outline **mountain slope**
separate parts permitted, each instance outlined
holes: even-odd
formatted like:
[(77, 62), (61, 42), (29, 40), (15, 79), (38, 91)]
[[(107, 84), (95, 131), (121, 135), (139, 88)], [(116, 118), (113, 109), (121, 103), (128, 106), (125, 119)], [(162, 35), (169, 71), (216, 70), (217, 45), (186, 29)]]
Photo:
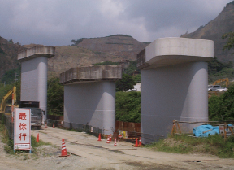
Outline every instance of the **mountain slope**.
[(24, 49), (19, 43), (15, 43), (11, 40), (9, 40), (9, 41), (5, 39), (0, 36), (0, 79), (4, 75), (6, 71), (19, 67), (19, 61), (18, 63), (17, 58), (18, 52)]
[(228, 32), (233, 31), (234, 31), (234, 1), (229, 3), (228, 3), (221, 13), (213, 20), (212, 20), (207, 24), (204, 26), (202, 26), (192, 33), (182, 35), (180, 36), (184, 38), (203, 39), (209, 39), (214, 41), (215, 45), (215, 56), (221, 61), (233, 61), (234, 63), (234, 49), (230, 50), (227, 50), (223, 51), (223, 46), (225, 45), (226, 41), (225, 39), (222, 39), (222, 35)]
[(101, 62), (106, 61), (118, 62), (120, 61), (129, 60), (136, 61), (136, 54), (137, 54), (149, 44), (149, 43), (138, 42), (138, 41), (128, 35), (112, 35), (104, 37), (97, 38), (83, 39), (75, 45), (71, 46), (57, 46), (55, 50), (55, 57), (48, 59), (49, 72), (49, 76), (58, 76), (62, 72), (74, 67), (83, 66), (87, 66)]

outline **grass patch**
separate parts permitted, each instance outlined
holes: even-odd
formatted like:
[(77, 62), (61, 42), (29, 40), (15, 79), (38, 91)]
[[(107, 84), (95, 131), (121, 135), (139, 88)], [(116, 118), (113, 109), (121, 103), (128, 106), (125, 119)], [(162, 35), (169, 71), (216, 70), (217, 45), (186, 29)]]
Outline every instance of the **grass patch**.
[[(5, 125), (0, 121), (0, 127), (2, 142), (5, 143), (4, 150), (7, 152), (5, 153), (14, 154), (14, 140), (10, 138), (7, 132)], [(52, 144), (48, 142), (44, 142), (40, 140), (38, 141), (40, 142), (36, 142), (36, 137), (32, 136), (31, 135), (31, 139), (32, 153), (38, 154), (37, 153), (37, 147), (43, 146), (46, 145), (50, 145)], [(15, 150), (15, 153), (29, 153), (29, 151), (19, 150)]]
[(176, 153), (204, 153), (211, 154), (217, 156), (221, 158), (234, 158), (234, 136), (229, 137), (226, 141), (225, 141), (223, 137), (219, 135), (213, 135), (206, 138), (196, 138), (185, 135), (176, 135), (173, 137), (169, 137), (166, 139), (162, 139), (157, 142), (145, 146), (153, 150), (165, 152)]
[(14, 141), (11, 139), (10, 138), (7, 132), (7, 130), (4, 124), (3, 125), (1, 121), (0, 120), (0, 124), (1, 138), (3, 143), (5, 143), (4, 149), (6, 152), (7, 153), (13, 154), (14, 152), (13, 148), (14, 144)]

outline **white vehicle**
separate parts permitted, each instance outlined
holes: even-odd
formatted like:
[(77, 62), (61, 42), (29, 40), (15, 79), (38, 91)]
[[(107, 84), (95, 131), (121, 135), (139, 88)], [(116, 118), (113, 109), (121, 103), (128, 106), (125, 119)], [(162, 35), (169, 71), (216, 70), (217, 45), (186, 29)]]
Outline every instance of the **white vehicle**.
[(226, 87), (222, 87), (219, 85), (211, 85), (209, 86), (208, 87), (208, 91), (217, 91), (222, 92), (223, 91), (227, 91), (227, 88)]
[(227, 88), (225, 87), (221, 87), (216, 90), (217, 91), (222, 92), (223, 91), (227, 91)]
[(208, 91), (218, 91), (216, 90), (222, 87), (219, 85), (212, 85), (208, 86)]

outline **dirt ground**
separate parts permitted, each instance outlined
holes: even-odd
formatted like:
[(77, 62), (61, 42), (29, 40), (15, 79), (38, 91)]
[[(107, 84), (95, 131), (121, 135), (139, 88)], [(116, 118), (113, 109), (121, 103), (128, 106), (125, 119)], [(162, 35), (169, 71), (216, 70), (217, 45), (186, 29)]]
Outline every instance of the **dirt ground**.
[[(50, 170), (54, 169), (63, 170), (86, 169), (90, 170), (95, 169), (102, 170), (106, 169), (111, 170), (151, 170), (156, 169), (154, 170), (189, 169), (234, 169), (234, 159), (222, 159), (211, 155), (191, 154), (176, 154), (159, 152), (155, 152), (143, 147), (136, 147), (132, 146), (132, 143), (126, 142), (117, 142), (117, 146), (114, 146), (114, 141), (108, 144), (104, 138), (101, 142), (97, 141), (97, 137), (81, 132), (67, 131), (62, 129), (49, 127), (45, 129), (43, 126), (42, 130), (33, 130), (32, 135), (36, 137), (39, 132), (39, 138), (45, 142), (50, 142), (54, 145), (47, 146), (43, 146), (37, 149), (37, 155), (28, 153), (26, 154), (18, 154), (14, 155), (6, 154), (3, 148), (4, 144), (0, 142), (0, 169), (3, 170)], [(65, 139), (65, 143), (70, 156), (68, 157), (58, 157), (61, 155), (62, 139)]]

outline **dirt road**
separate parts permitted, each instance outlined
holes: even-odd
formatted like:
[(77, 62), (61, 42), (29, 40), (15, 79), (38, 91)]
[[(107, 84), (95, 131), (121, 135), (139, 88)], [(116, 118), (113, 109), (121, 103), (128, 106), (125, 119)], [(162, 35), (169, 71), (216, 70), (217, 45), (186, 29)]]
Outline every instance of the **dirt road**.
[[(151, 151), (145, 148), (133, 147), (132, 143), (122, 142), (117, 143), (117, 146), (114, 146), (114, 141), (107, 145), (106, 140), (102, 140), (102, 142), (97, 141), (97, 138), (91, 135), (81, 132), (68, 131), (57, 128), (48, 127), (41, 130), (35, 130), (31, 133), (36, 137), (39, 132), (40, 141), (41, 139), (45, 142), (51, 142), (55, 146), (43, 146), (38, 152), (38, 156), (34, 157), (29, 154), (18, 155), (14, 156), (5, 154), (2, 148), (4, 144), (1, 144), (0, 163), (0, 169), (9, 170), (16, 170), (21, 169), (28, 170), (57, 169), (62, 170), (85, 169), (124, 169), (122, 170), (129, 169), (146, 169), (144, 170), (153, 169), (219, 169), (234, 169), (234, 159), (220, 159), (220, 158), (208, 155), (190, 154), (175, 154)], [(67, 149), (71, 154), (71, 156), (64, 158), (58, 157), (61, 153), (62, 139), (65, 139)]]

